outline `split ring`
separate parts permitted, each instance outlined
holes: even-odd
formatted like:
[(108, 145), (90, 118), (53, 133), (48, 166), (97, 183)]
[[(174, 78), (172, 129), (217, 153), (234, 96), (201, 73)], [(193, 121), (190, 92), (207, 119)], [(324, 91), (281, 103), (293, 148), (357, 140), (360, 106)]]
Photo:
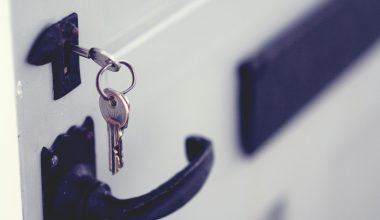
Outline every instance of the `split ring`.
[[(104, 92), (100, 85), (101, 79), (101, 77), (105, 71), (109, 68), (114, 65), (112, 62), (107, 65), (101, 68), (97, 75), (96, 80), (96, 86), (98, 93), (106, 100), (110, 100)], [(125, 61), (119, 61), (119, 64), (121, 64), (127, 67), (132, 77), (132, 82), (130, 86), (125, 90), (121, 91), (121, 93), (125, 95), (127, 93), (131, 90), (132, 90), (136, 83), (135, 79), (135, 75), (133, 69), (131, 65)]]

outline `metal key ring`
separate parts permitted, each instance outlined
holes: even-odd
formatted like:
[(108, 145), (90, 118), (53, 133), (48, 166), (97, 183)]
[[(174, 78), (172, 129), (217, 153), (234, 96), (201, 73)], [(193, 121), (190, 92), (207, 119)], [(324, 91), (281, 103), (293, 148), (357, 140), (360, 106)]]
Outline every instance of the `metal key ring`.
[[(113, 63), (109, 63), (109, 64), (101, 68), (97, 75), (96, 80), (96, 87), (99, 93), (105, 100), (109, 100), (109, 99), (100, 86), (100, 81), (101, 77), (106, 70), (113, 65)], [(120, 92), (125, 95), (127, 93), (131, 90), (132, 90), (135, 85), (136, 81), (135, 80), (135, 75), (133, 69), (131, 65), (125, 61), (119, 61), (119, 64), (122, 64), (126, 66), (129, 70), (132, 76), (132, 82), (130, 86), (130, 87), (123, 91)]]

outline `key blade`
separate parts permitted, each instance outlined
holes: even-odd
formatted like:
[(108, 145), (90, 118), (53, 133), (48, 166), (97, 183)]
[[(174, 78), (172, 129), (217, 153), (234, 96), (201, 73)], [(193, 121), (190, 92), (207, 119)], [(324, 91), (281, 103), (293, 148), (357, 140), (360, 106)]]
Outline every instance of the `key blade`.
[(117, 145), (115, 145), (115, 153), (118, 158), (117, 164), (118, 168), (122, 168), (124, 164), (122, 152), (123, 152), (123, 143), (122, 141), (123, 129), (120, 129), (118, 133), (117, 141)]
[(118, 136), (117, 134), (118, 126), (109, 122), (107, 122), (107, 126), (109, 143), (109, 169), (113, 175), (115, 174), (119, 171), (119, 167), (118, 163), (119, 159), (118, 159), (115, 151), (115, 147), (118, 143), (117, 140)]

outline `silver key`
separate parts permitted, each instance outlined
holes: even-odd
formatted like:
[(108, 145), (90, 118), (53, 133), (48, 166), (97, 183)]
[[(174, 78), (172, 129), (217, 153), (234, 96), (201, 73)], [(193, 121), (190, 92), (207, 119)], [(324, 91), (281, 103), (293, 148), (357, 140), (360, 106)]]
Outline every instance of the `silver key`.
[(112, 64), (107, 69), (111, 71), (115, 72), (119, 71), (121, 66), (120, 66), (119, 62), (116, 61), (115, 57), (105, 51), (101, 49), (95, 48), (86, 49), (77, 45), (71, 45), (71, 50), (75, 53), (81, 56), (86, 58), (91, 59), (98, 64), (103, 67), (108, 66), (106, 65)]
[(101, 97), (100, 96), (99, 103), (100, 109), (103, 117), (107, 123), (107, 127), (109, 142), (109, 168), (112, 174), (116, 174), (123, 165), (123, 161), (122, 148), (123, 150), (122, 142), (122, 138), (123, 130), (127, 127), (128, 123), (129, 115), (129, 102), (127, 98), (119, 92), (111, 89), (105, 89), (104, 91), (107, 96), (110, 100), (107, 100)]

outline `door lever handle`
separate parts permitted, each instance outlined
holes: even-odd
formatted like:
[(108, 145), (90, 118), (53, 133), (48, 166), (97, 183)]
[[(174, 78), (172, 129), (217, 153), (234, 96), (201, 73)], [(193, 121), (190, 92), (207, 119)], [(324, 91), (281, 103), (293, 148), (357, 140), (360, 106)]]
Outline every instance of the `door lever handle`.
[(114, 197), (108, 185), (96, 179), (93, 122), (91, 118), (87, 117), (83, 125), (71, 127), (66, 133), (57, 137), (51, 148), (42, 148), (41, 159), (44, 211), (44, 220), (61, 220), (66, 219), (79, 220), (124, 220), (128, 219), (135, 220), (159, 219), (174, 212), (183, 206), (197, 194), (206, 181), (213, 164), (214, 157), (211, 142), (201, 137), (190, 137), (186, 139), (186, 153), (189, 164), (170, 179), (152, 191), (141, 196), (123, 200)]
[(122, 200), (116, 198), (111, 195), (109, 187), (101, 183), (94, 189), (88, 200), (87, 213), (86, 219), (113, 219), (117, 220), (132, 219), (136, 220), (145, 219), (158, 219), (168, 215), (177, 210), (187, 203), (201, 188), (205, 182), (207, 178), (213, 162), (213, 155), (210, 142), (202, 138), (193, 137), (186, 139), (186, 152), (189, 163), (185, 168), (174, 176), (169, 180), (154, 190), (144, 195), (130, 199)]

